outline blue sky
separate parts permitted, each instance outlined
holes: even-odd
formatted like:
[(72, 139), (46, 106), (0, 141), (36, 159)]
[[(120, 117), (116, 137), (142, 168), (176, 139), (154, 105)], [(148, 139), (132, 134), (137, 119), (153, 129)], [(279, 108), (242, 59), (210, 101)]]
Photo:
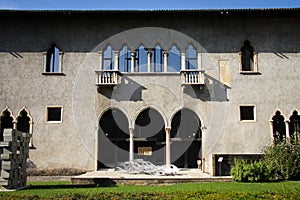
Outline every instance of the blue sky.
[(300, 0), (0, 0), (0, 9), (30, 9), (37, 10), (45, 9), (56, 10), (62, 9), (89, 10), (99, 10), (123, 9), (121, 10), (130, 9), (146, 10), (153, 9), (208, 9), (247, 8), (291, 8), (300, 7)]

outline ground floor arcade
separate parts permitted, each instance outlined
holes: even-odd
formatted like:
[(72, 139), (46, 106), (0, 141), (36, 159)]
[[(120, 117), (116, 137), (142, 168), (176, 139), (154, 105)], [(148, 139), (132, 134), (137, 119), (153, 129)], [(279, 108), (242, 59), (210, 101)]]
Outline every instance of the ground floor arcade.
[(171, 126), (166, 128), (164, 120), (160, 113), (155, 109), (150, 107), (145, 109), (139, 113), (134, 122), (134, 127), (129, 127), (129, 123), (125, 114), (121, 110), (114, 108), (108, 110), (100, 117), (98, 137), (98, 152), (97, 156), (98, 160), (98, 168), (114, 167), (117, 163), (135, 159), (141, 159), (149, 161), (157, 165), (173, 164), (181, 168), (197, 168), (198, 166), (197, 160), (201, 159), (202, 155), (202, 139), (201, 122), (198, 116), (191, 110), (185, 108), (180, 110), (173, 116)]

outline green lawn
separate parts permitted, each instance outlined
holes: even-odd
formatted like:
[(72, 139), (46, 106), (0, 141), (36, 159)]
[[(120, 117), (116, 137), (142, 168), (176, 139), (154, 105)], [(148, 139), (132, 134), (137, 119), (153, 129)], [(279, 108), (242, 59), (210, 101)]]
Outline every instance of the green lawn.
[(67, 182), (49, 182), (27, 183), (32, 186), (29, 189), (12, 192), (4, 192), (0, 193), (0, 199), (47, 199), (51, 198), (56, 199), (300, 199), (300, 181), (286, 181), (284, 182), (262, 183), (248, 183), (226, 182), (196, 183), (190, 183), (165, 186), (121, 186), (103, 187), (81, 186), (74, 186)]

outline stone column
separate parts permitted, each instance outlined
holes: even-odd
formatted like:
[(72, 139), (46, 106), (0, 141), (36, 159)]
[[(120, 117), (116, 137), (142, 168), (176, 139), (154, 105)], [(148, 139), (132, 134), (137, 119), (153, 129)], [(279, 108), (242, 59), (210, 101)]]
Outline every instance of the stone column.
[(201, 165), (201, 167), (203, 172), (205, 172), (205, 166), (206, 150), (206, 135), (205, 131), (207, 128), (206, 126), (202, 126), (201, 129), (201, 135), (202, 133), (201, 142), (201, 148), (202, 150), (201, 155), (202, 153), (201, 162), (202, 167)]
[(270, 123), (270, 130), (271, 140), (271, 144), (275, 144), (275, 142), (273, 134), (273, 120), (271, 120)]
[(185, 63), (186, 56), (186, 52), (181, 52), (181, 70), (185, 70), (186, 68), (185, 64), (186, 62)]
[(17, 130), (17, 121), (15, 120), (13, 120), (12, 124), (13, 122), (13, 129)]
[(285, 120), (286, 132), (286, 141), (290, 142), (290, 138), (289, 127), (289, 120), (287, 120), (286, 122)]
[(166, 129), (165, 127), (166, 135), (166, 165), (170, 165), (171, 163), (171, 154), (170, 139), (170, 135), (171, 129), (172, 128), (168, 127)]
[(199, 66), (195, 66), (198, 68), (196, 69), (202, 69), (202, 53), (201, 52), (197, 52), (197, 65)]
[(32, 148), (34, 147), (33, 142), (33, 122), (29, 122), (30, 126), (29, 124), (29, 135), (30, 139), (29, 143), (29, 147)]
[(136, 51), (133, 51), (130, 53), (131, 57), (131, 72), (135, 72), (134, 67), (135, 67), (135, 63)]
[(118, 61), (119, 51), (114, 51), (114, 70), (118, 70), (119, 64), (118, 66)]
[(168, 57), (169, 53), (167, 51), (163, 51), (164, 63), (164, 72), (168, 72)]
[(103, 64), (102, 61), (102, 51), (97, 52), (99, 53), (99, 70), (102, 70), (103, 69), (102, 64)]
[(151, 72), (151, 60), (152, 54), (151, 50), (153, 49), (148, 49), (147, 54), (148, 59), (147, 62), (147, 72)]
[(133, 142), (134, 134), (134, 130), (133, 128), (129, 128), (130, 133), (129, 148), (129, 161), (132, 161), (134, 158), (134, 140)]

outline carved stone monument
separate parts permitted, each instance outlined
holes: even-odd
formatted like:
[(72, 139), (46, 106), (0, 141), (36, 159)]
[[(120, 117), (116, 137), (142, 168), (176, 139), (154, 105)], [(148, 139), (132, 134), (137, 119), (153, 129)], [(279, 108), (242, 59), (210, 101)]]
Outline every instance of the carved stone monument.
[(0, 189), (16, 189), (21, 188), (26, 186), (27, 178), (26, 169), (26, 165), (27, 159), (29, 155), (29, 144), (30, 138), (29, 133), (24, 133), (20, 131), (13, 129), (4, 129), (3, 138), (5, 140), (0, 142), (1, 156), (0, 163), (1, 161), (1, 174), (0, 185), (3, 187)]

